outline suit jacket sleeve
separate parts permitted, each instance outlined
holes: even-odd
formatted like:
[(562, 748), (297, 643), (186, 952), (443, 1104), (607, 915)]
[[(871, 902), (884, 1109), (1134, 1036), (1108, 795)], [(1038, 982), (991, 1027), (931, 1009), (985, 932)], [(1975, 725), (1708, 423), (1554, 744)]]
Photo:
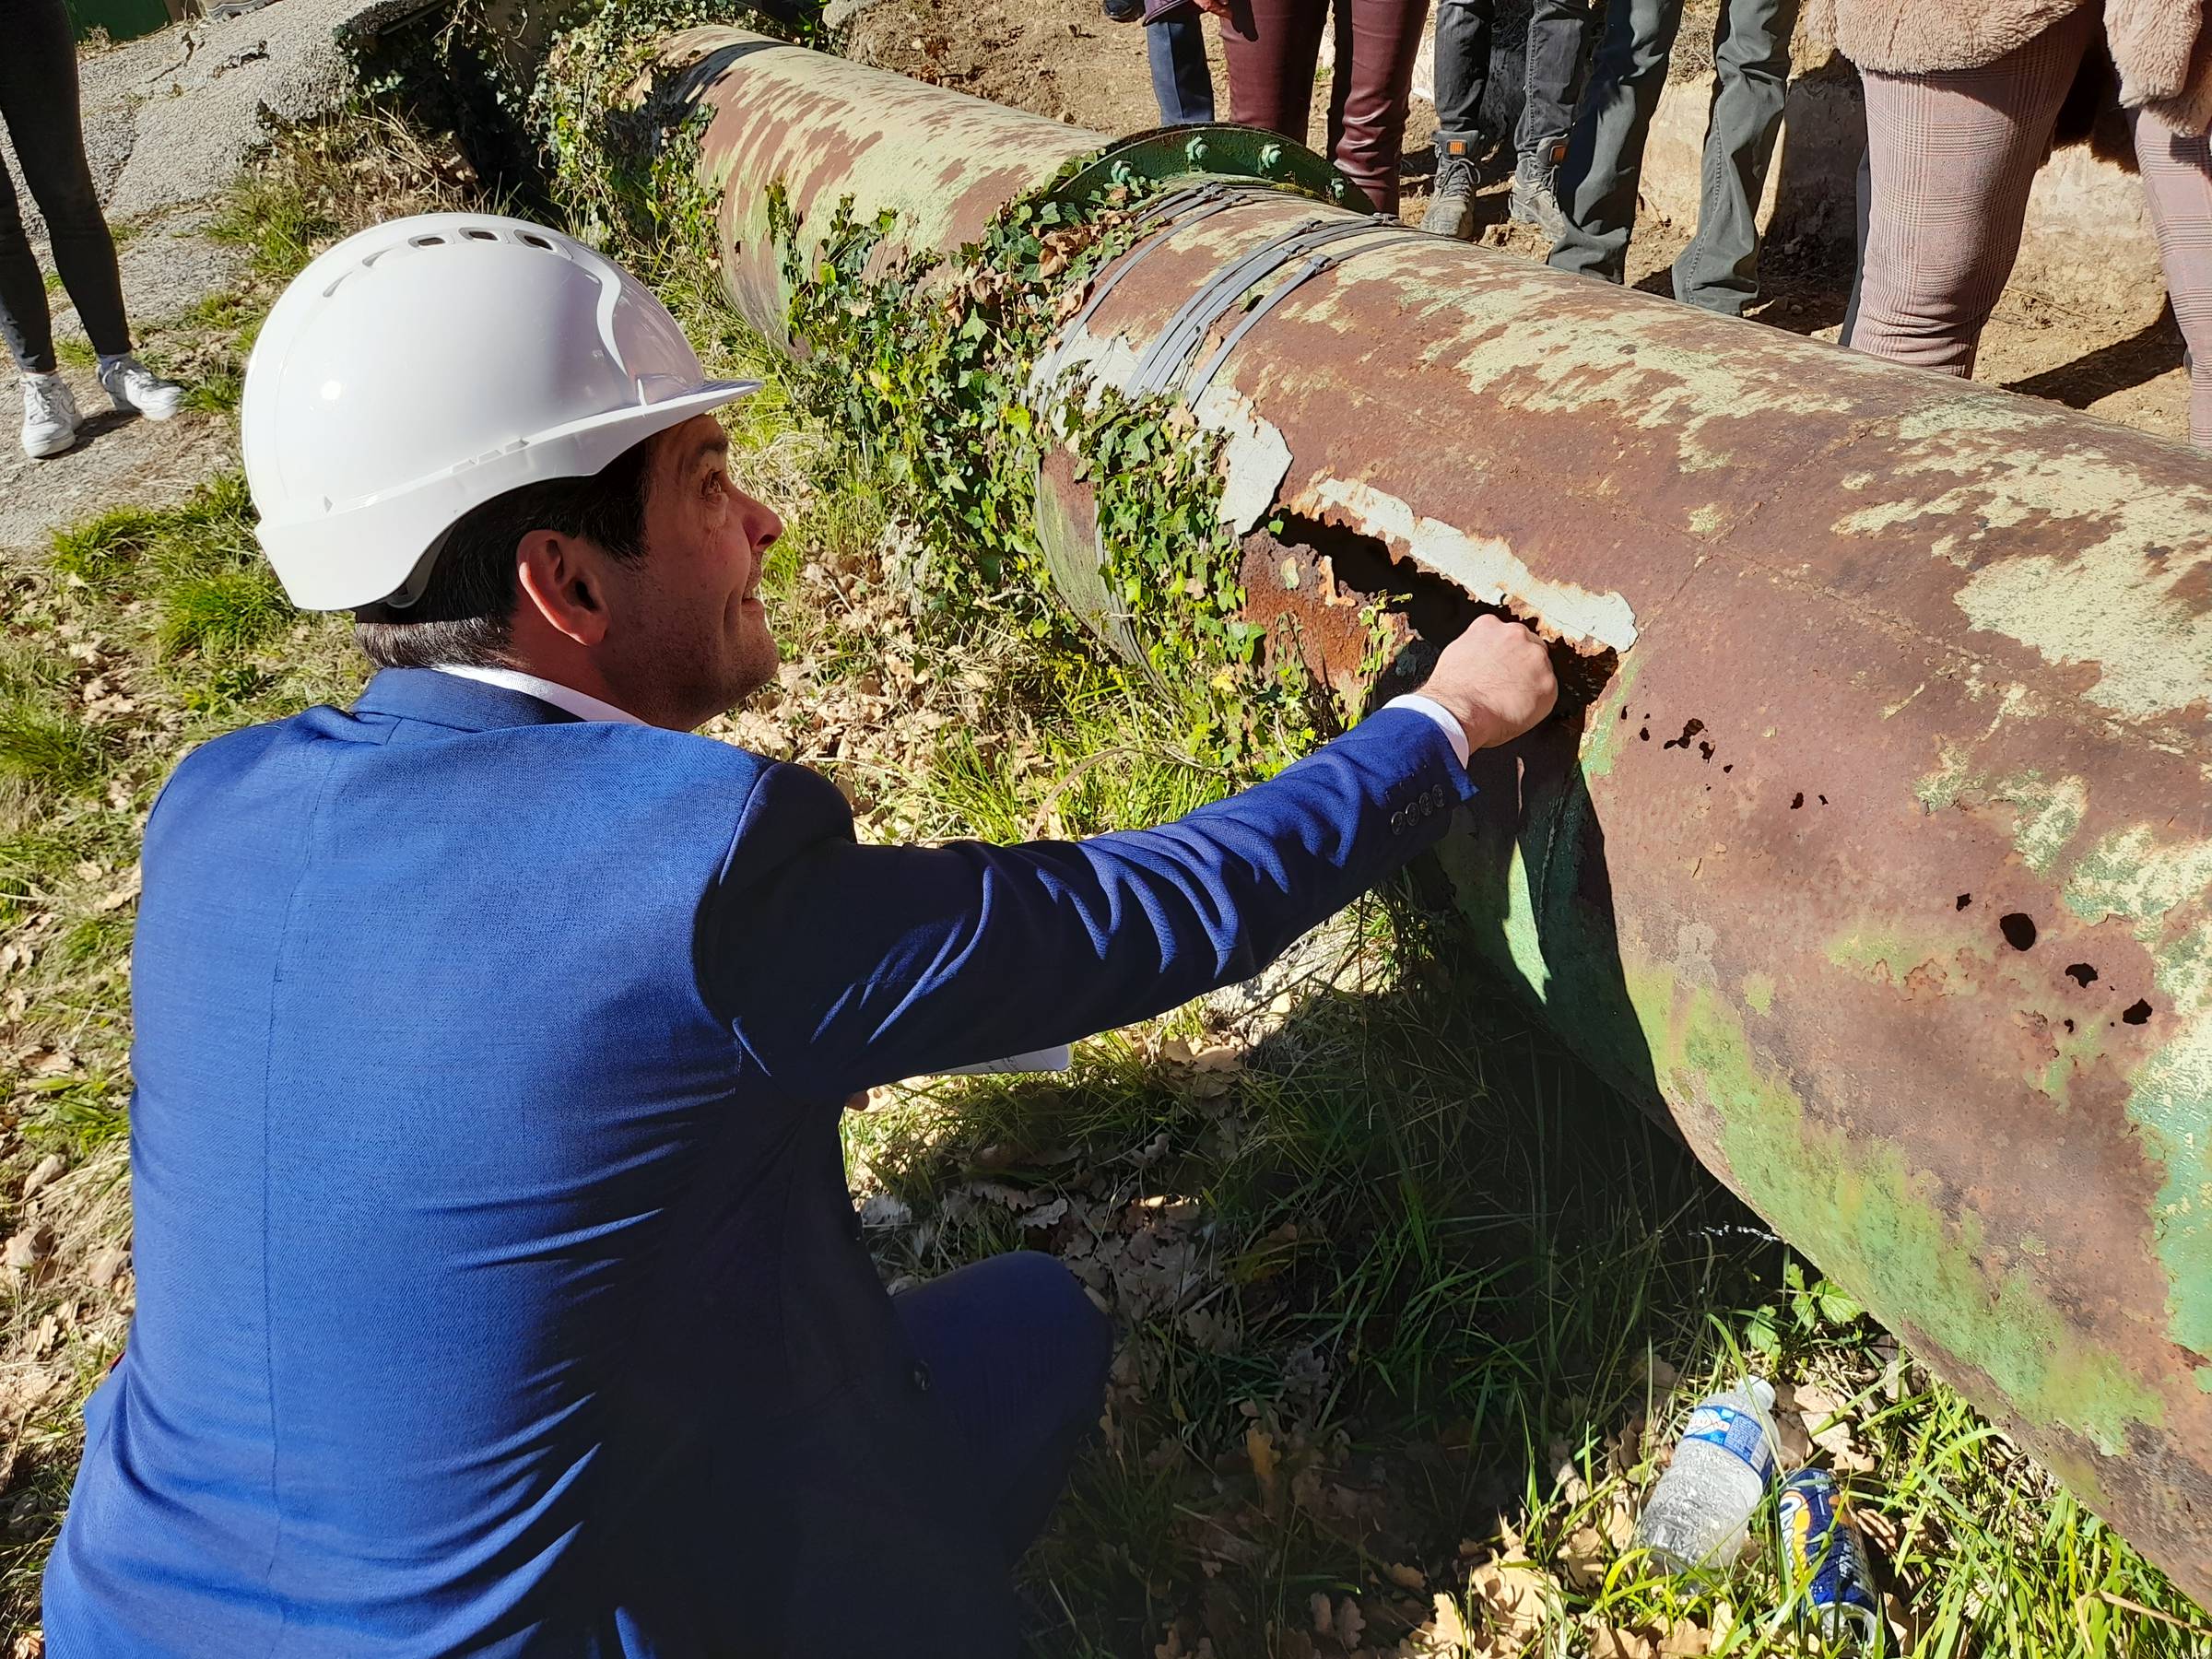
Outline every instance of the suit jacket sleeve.
[(1003, 847), (968, 841), (930, 848), (859, 846), (843, 797), (820, 775), (785, 763), (770, 768), (751, 792), (722, 876), (706, 898), (697, 935), (700, 984), (754, 1060), (788, 1094), (832, 1099), (872, 1085), (1067, 1041), (1158, 1014), (1207, 990), (1252, 977), (1301, 935), (1439, 839), (1454, 807), (1474, 794), (1441, 730), (1418, 712), (1385, 710), (1268, 782), (1157, 829)]

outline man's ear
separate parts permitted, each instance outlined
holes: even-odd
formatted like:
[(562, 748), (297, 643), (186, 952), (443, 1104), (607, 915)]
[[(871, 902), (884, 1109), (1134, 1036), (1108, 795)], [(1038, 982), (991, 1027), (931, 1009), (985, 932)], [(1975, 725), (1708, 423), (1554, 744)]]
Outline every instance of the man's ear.
[(606, 638), (610, 619), (603, 582), (604, 555), (589, 542), (547, 529), (527, 533), (516, 545), (518, 580), (524, 604), (536, 610), (553, 629), (583, 647), (596, 646)]

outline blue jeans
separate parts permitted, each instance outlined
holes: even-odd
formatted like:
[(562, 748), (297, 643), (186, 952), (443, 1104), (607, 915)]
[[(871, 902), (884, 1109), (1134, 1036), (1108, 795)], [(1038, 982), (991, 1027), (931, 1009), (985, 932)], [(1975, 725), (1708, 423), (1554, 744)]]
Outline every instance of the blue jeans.
[(1206, 57), (1201, 13), (1192, 5), (1171, 12), (1146, 28), (1148, 60), (1156, 99), (1164, 125), (1212, 124), (1216, 118), (1213, 83)]
[[(1757, 296), (1758, 207), (1779, 133), (1789, 70), (1789, 44), (1800, 0), (1724, 0), (1715, 33), (1715, 82), (1703, 154), (1699, 229), (1673, 268), (1676, 298), (1723, 314), (1737, 314)], [(1621, 282), (1634, 218), (1646, 134), (1660, 97), (1683, 8), (1682, 0), (1612, 0), (1557, 188), (1568, 226), (1548, 260), (1555, 267)]]
[(1010, 1565), (1041, 1532), (1066, 1480), (1075, 1454), (1099, 1420), (1112, 1346), (1112, 1326), (1057, 1258), (1039, 1252), (1017, 1251), (968, 1265), (895, 1297), (893, 1303), (916, 1354), (927, 1369), (931, 1394), (946, 1406), (971, 1456), (974, 1480), (982, 1488)]

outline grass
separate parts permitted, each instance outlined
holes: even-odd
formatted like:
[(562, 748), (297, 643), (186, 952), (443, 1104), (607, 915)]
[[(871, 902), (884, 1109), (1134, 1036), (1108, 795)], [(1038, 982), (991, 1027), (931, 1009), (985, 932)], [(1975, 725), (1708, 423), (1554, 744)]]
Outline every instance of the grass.
[[(205, 737), (324, 700), (347, 701), (364, 676), (345, 618), (304, 617), (289, 608), (257, 549), (243, 477), (224, 472), (171, 508), (116, 507), (56, 536), (42, 564), (0, 566), (0, 1233), (14, 1233), (28, 1218), (16, 1195), (31, 1164), (58, 1152), (70, 1170), (39, 1202), (63, 1241), (52, 1271), (12, 1281), (0, 1301), (0, 1386), (36, 1373), (67, 1383), (0, 1430), (0, 1462), (15, 1452), (0, 1541), (0, 1635), (35, 1627), (38, 1578), (63, 1511), (78, 1449), (77, 1406), (120, 1347), (128, 1312), (129, 1276), (103, 1287), (85, 1277), (100, 1248), (127, 1243), (128, 969), (139, 835), (160, 782), (182, 754)], [(222, 219), (231, 234), (252, 239), (248, 280), (148, 342), (148, 354), (192, 383), (195, 407), (233, 408), (246, 352), (276, 290), (321, 243), (388, 215), (456, 205), (460, 196), (429, 159), (429, 152), (392, 124), (369, 120), (288, 134), (269, 166), (244, 183)]]
[[(874, 1236), (887, 1270), (921, 1278), (1013, 1245), (1054, 1249), (1093, 1280), (1126, 1332), (1103, 1445), (1093, 1451), (1027, 1579), (1037, 1650), (1053, 1653), (1337, 1654), (1346, 1648), (1314, 1630), (1313, 1596), (1353, 1601), (1368, 1634), (1440, 1653), (1820, 1653), (1768, 1515), (1733, 1576), (1696, 1586), (1659, 1578), (1630, 1546), (1629, 1527), (1692, 1402), (1749, 1369), (1839, 1402), (1853, 1495), (1867, 1523), (1905, 1650), (1923, 1654), (2200, 1654), (2212, 1632), (2200, 1611), (1722, 1190), (1674, 1138), (1608, 1091), (1468, 968), (1453, 919), (1412, 886), (1364, 905), (1337, 945), (1348, 966), (1251, 1016), (1200, 1008), (1084, 1045), (1065, 1079), (949, 1080), (900, 1093), (850, 1122), (849, 1154), (859, 1184), (893, 1199)], [(1088, 662), (1040, 674), (1030, 661), (999, 721), (947, 727), (897, 817), (997, 838), (1151, 821), (1224, 783), (1177, 763), (1158, 735), (1178, 728), (1144, 686)], [(1451, 1601), (1467, 1645), (1437, 1647), (1436, 1596)], [(1164, 1287), (1130, 1258), (1142, 1239), (1178, 1266)], [(1226, 1070), (1191, 1063), (1188, 1045), (1226, 1051)], [(1525, 1559), (1502, 1580), (1483, 1571), (1502, 1553)], [(847, 641), (828, 660), (869, 660)]]
[[(1669, 1135), (1611, 1094), (1471, 969), (1452, 912), (1417, 879), (1359, 905), (1253, 998), (1201, 1005), (1083, 1044), (1065, 1077), (942, 1080), (892, 1092), (847, 1122), (848, 1155), (886, 1273), (921, 1278), (1008, 1247), (1053, 1249), (1093, 1286), (1124, 1333), (1104, 1431), (1023, 1576), (1035, 1651), (1054, 1655), (1341, 1655), (1349, 1653), (1618, 1654), (1818, 1653), (1768, 1516), (1732, 1576), (1684, 1584), (1651, 1574), (1627, 1530), (1694, 1399), (1751, 1367), (1831, 1406), (1784, 1414), (1823, 1458), (1847, 1461), (1902, 1646), (1920, 1655), (2203, 1654), (2212, 1621), (1747, 1213)], [(91, 1250), (128, 1236), (120, 1179), (128, 1094), (127, 959), (136, 842), (161, 777), (205, 736), (349, 693), (360, 676), (341, 621), (291, 614), (255, 556), (242, 480), (224, 474), (172, 509), (117, 508), (58, 537), (42, 567), (0, 571), (0, 1052), (7, 1060), (4, 1194), (39, 1157), (62, 1152), (77, 1230), (54, 1278), (16, 1285), (0, 1310), (11, 1356), (60, 1308), (73, 1322), (45, 1359), (70, 1385), (21, 1422), (0, 1561), (0, 1630), (27, 1627), (76, 1453), (75, 1409), (120, 1339), (128, 1300), (83, 1278)], [(1188, 714), (1134, 675), (982, 623), (923, 635), (895, 584), (902, 542), (862, 456), (796, 418), (764, 349), (728, 317), (698, 266), (653, 271), (715, 373), (760, 373), (767, 389), (729, 410), (740, 478), (789, 513), (766, 582), (789, 665), (772, 695), (715, 733), (826, 768), (853, 789), (867, 836), (1081, 834), (1172, 817), (1237, 782), (1182, 750)], [(276, 283), (366, 213), (409, 210), (449, 189), (434, 168), (397, 190), (382, 170), (414, 140), (378, 128), (294, 137), (225, 219), (251, 253), (252, 281), (194, 317), (203, 388), (235, 370)]]

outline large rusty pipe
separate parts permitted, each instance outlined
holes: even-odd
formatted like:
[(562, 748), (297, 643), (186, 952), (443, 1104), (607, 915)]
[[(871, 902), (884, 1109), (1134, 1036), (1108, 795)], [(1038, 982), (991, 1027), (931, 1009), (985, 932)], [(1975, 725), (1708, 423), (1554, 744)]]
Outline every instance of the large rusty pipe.
[[(1245, 529), (1272, 511), (1336, 527), (1618, 661), (1579, 730), (1488, 776), (1494, 809), (1445, 850), (1461, 900), (1505, 971), (1584, 1054), (1624, 1086), (1658, 1098), (1716, 1173), (2197, 1595), (2212, 1602), (2212, 486), (2203, 456), (2080, 415), (1395, 228), (1352, 235), (1243, 331), (1194, 409), (1227, 436), (1227, 508)], [(841, 198), (895, 211), (909, 246), (948, 253), (978, 235), (995, 210), (1106, 139), (806, 51), (720, 31), (682, 39), (710, 112), (700, 177), (721, 190), (724, 265), (736, 304), (773, 334), (784, 306), (765, 215), (771, 182), (818, 228)], [(1221, 271), (1307, 221), (1358, 225), (1348, 209), (1256, 194), (1167, 230), (1059, 345), (1063, 358), (1119, 386), (1164, 372), (1155, 341)], [(1088, 503), (1048, 467), (1041, 508), (1081, 530)], [(1257, 260), (1249, 300), (1304, 267)], [(1086, 572), (1062, 545), (1069, 592), (1083, 602)], [(1182, 359), (1210, 357), (1241, 307)]]

